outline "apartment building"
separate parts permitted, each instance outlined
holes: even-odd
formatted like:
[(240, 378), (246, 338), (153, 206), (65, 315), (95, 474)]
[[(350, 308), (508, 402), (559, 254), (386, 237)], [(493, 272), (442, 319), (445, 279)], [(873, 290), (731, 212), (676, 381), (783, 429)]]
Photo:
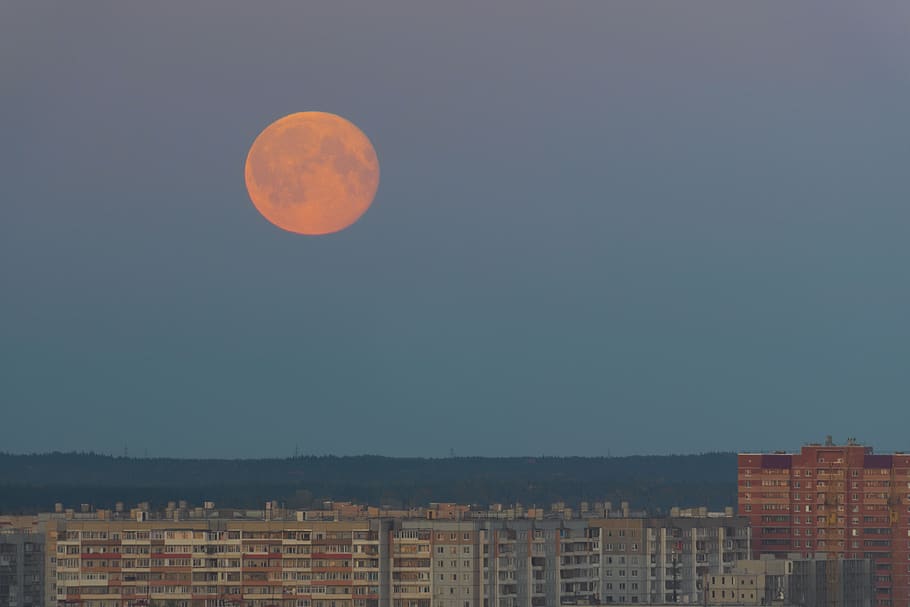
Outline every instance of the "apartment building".
[(504, 607), (559, 605), (573, 605), (599, 599), (600, 571), (600, 530), (580, 520), (550, 520), (512, 521), (507, 524), (489, 522), (484, 525), (488, 538), (489, 566), (484, 575), (487, 581), (485, 597), (491, 606)]
[(136, 520), (59, 520), (59, 528), (49, 533), (48, 547), (56, 552), (56, 605), (90, 607), (149, 607), (157, 604), (178, 607), (377, 607), (380, 600), (380, 521), (236, 521), (221, 519), (199, 520), (143, 520), (141, 516)]
[(647, 541), (651, 529), (647, 518), (620, 517), (605, 519), (592, 519), (588, 521), (591, 526), (600, 529), (602, 553), (601, 560), (601, 600), (607, 603), (648, 603), (650, 598), (649, 575), (650, 570)]
[(151, 518), (142, 510), (130, 518), (111, 519), (104, 513), (55, 519), (49, 526), (47, 546), (56, 556), (56, 583), (47, 605), (61, 607), (348, 607), (547, 607), (553, 605), (589, 604), (600, 600), (601, 560), (600, 529), (582, 520), (458, 520), (432, 519), (304, 520), (304, 516), (275, 520), (212, 517), (200, 519)]
[(458, 521), (410, 520), (396, 521), (391, 535), (392, 603), (395, 607), (543, 607), (553, 605), (571, 605), (598, 600), (600, 551), (598, 530), (579, 520), (493, 520)]
[(674, 512), (675, 516), (659, 518), (624, 518), (592, 519), (588, 523), (601, 529), (603, 551), (601, 588), (603, 602), (659, 604), (668, 603), (703, 603), (704, 597), (705, 577), (711, 574), (729, 573), (738, 561), (749, 558), (751, 534), (747, 519), (733, 516), (732, 510), (722, 513), (712, 513), (703, 510), (686, 513)]
[(30, 530), (0, 528), (0, 605), (7, 607), (44, 607), (45, 554), (45, 538), (43, 534), (30, 532)]
[(388, 515), (350, 504), (332, 503), (322, 510), (286, 511), (268, 503), (264, 510), (216, 510), (210, 502), (202, 509), (174, 503), (156, 513), (143, 504), (131, 511), (93, 511), (87, 504), (78, 512), (63, 509), (31, 518), (32, 530), (44, 533), (44, 606), (51, 607), (541, 607), (619, 603), (701, 602), (702, 578), (709, 572), (726, 572), (735, 561), (749, 555), (749, 535), (745, 520), (726, 513), (674, 511), (670, 518), (646, 518), (643, 513), (599, 507), (580, 511), (590, 516), (576, 519), (567, 507), (552, 512), (515, 507), (504, 510), (476, 511), (445, 505)]
[(846, 445), (837, 445), (829, 438), (825, 443), (803, 446), (799, 453), (742, 453), (738, 455), (738, 513), (749, 519), (753, 528), (753, 556), (768, 555), (784, 558), (793, 553), (809, 558), (826, 556), (843, 559), (871, 559), (875, 565), (875, 603), (881, 607), (908, 607), (910, 601), (910, 453), (874, 454), (873, 448), (849, 439)]
[[(405, 521), (394, 522), (390, 541), (393, 560), (391, 564), (392, 588), (391, 596), (392, 604), (398, 607), (460, 607), (477, 605), (481, 595), (481, 552), (482, 538), (476, 524), (468, 521)], [(416, 553), (418, 562), (412, 561)]]

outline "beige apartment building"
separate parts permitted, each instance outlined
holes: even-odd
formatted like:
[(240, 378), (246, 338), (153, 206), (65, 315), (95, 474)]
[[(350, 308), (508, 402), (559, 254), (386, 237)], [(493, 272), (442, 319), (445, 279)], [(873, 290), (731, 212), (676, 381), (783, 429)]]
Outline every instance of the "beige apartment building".
[(56, 555), (54, 600), (47, 605), (90, 607), (379, 607), (489, 607), (548, 606), (598, 600), (600, 573), (599, 530), (579, 520), (509, 521), (390, 520), (337, 521), (208, 519), (200, 520), (147, 520), (141, 515), (134, 520), (58, 520), (48, 535), (48, 549)]
[(78, 605), (84, 607), (151, 607), (157, 604), (169, 607), (271, 607), (378, 607), (380, 590), (380, 522), (363, 521), (268, 521), (211, 519), (207, 520), (67, 520), (48, 533), (48, 548), (56, 554), (56, 606)]
[(155, 513), (142, 506), (131, 511), (63, 512), (41, 516), (37, 524), (46, 539), (45, 606), (52, 607), (525, 607), (637, 603), (702, 603), (705, 575), (725, 573), (749, 552), (748, 525), (727, 513), (682, 513), (666, 518), (648, 518), (628, 510), (582, 509), (582, 519), (565, 507), (549, 512), (518, 507), (477, 511), (445, 504), (415, 511), (381, 512), (348, 504), (332, 504), (318, 511), (283, 511), (273, 505), (258, 511), (216, 510), (213, 504), (191, 509), (182, 504)]
[(764, 559), (762, 560), (745, 560), (740, 562), (729, 572), (718, 575), (712, 574), (707, 578), (708, 590), (707, 604), (715, 605), (735, 604), (749, 606), (784, 604), (786, 591), (785, 581), (788, 570), (793, 570), (788, 565), (789, 561), (778, 559), (772, 560)]

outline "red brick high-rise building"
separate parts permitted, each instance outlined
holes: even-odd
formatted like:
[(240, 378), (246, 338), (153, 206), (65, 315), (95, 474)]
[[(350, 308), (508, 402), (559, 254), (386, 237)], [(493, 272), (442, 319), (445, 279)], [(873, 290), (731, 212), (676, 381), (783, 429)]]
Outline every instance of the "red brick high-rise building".
[(871, 558), (875, 564), (875, 604), (884, 607), (910, 607), (910, 461), (910, 454), (898, 453), (884, 455), (874, 454), (872, 448), (858, 444), (852, 439), (845, 445), (835, 445), (829, 437), (825, 444), (812, 444), (802, 447), (800, 453), (742, 453), (738, 455), (738, 513), (751, 519), (754, 557), (766, 554), (784, 557), (795, 552), (804, 557), (825, 556), (832, 558)]

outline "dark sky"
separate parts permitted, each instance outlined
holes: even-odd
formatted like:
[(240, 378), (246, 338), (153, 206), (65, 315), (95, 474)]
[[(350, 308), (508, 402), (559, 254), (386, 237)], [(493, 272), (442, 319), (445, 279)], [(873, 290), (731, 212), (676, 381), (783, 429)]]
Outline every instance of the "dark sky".
[[(910, 5), (906, 2), (647, 2), (397, 2), (22, 2), (0, 3), (0, 449), (16, 452), (77, 449), (132, 454), (233, 457), (312, 453), (413, 455), (618, 454), (796, 448), (805, 441), (853, 436), (885, 449), (907, 448), (905, 421), (910, 381)], [(244, 156), (258, 131), (282, 115), (307, 109), (334, 112), (354, 122), (373, 140), (383, 176), (372, 208), (349, 230), (323, 238), (282, 232), (264, 220), (248, 200), (243, 181)]]

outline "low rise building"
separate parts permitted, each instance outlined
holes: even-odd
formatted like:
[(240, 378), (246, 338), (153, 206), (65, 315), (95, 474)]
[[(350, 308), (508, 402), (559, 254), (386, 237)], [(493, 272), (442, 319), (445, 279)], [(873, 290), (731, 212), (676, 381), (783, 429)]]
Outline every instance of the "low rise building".
[(707, 604), (715, 606), (732, 604), (745, 606), (760, 605), (784, 605), (787, 597), (787, 575), (792, 565), (789, 561), (779, 559), (741, 560), (728, 572), (706, 576)]

